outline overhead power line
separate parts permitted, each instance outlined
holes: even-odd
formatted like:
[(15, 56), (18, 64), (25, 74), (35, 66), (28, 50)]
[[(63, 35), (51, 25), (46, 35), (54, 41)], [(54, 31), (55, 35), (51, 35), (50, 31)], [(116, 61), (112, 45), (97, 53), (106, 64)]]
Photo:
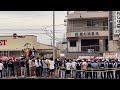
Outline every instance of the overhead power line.
[[(27, 19), (32, 17), (35, 16), (39, 17), (40, 16), (49, 16), (53, 14), (39, 14), (37, 15), (31, 15), (33, 16), (28, 15), (24, 16), (20, 16), (16, 17), (12, 16), (1, 18), (0, 19), (11, 19), (11, 17), (14, 18), (26, 18)], [(57, 15), (62, 14), (66, 14), (64, 13), (57, 13)]]
[[(19, 34), (47, 34), (45, 33), (16, 33)], [(14, 34), (12, 33), (0, 33), (1, 34)], [(63, 33), (61, 32), (54, 32), (57, 33)]]
[[(0, 29), (0, 31), (43, 31), (43, 29), (19, 29), (15, 30), (9, 29)], [(67, 30), (61, 29), (62, 30), (59, 29), (55, 31), (65, 31)], [(53, 31), (49, 29), (48, 31)]]
[[(53, 35), (52, 37), (51, 33), (48, 32), (46, 28), (44, 30), (48, 36), (52, 39), (53, 39)], [(58, 38), (55, 37), (55, 40), (59, 41)]]
[[(47, 27), (52, 27), (53, 25), (48, 25), (44, 26), (37, 26), (37, 28), (0, 28), (0, 30), (39, 30), (45, 28), (43, 27), (49, 28)], [(55, 25), (56, 26), (63, 26), (65, 24), (57, 24), (59, 25)], [(32, 26), (28, 25), (26, 25), (30, 27)]]

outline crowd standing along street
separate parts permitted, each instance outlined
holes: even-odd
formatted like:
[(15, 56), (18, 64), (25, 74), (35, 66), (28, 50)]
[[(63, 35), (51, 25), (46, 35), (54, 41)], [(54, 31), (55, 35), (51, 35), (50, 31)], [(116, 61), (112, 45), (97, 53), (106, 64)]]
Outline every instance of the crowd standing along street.
[(91, 60), (83, 59), (84, 60), (76, 59), (66, 59), (66, 58), (63, 60), (62, 61), (58, 59), (53, 60), (52, 58), (48, 59), (49, 58), (44, 58), (40, 59), (37, 57), (38, 58), (34, 58), (28, 61), (29, 60), (25, 60), (25, 58), (17, 59), (15, 61), (11, 60), (4, 61), (0, 61), (0, 78), (31, 78), (45, 78), (62, 79), (66, 79), (70, 78), (77, 79), (120, 79), (120, 61), (112, 59), (106, 60), (108, 59), (95, 59)]

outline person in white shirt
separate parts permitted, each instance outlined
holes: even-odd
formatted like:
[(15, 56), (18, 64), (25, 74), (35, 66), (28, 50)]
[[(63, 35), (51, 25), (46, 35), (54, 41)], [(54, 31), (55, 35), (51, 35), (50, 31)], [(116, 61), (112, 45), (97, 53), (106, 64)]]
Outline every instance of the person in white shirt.
[(2, 61), (0, 61), (0, 74), (2, 79), (2, 71), (4, 66), (3, 65)]
[(39, 66), (40, 68), (40, 64), (39, 60), (37, 60), (35, 61), (36, 71), (36, 76), (39, 77), (40, 75), (40, 70)]
[(49, 66), (50, 70), (50, 76), (53, 77), (54, 75), (55, 63), (52, 59), (49, 61), (50, 68)]
[(66, 78), (70, 78), (71, 73), (71, 69), (72, 65), (69, 61), (69, 59), (68, 59), (65, 66), (66, 66)]
[(72, 69), (72, 78), (75, 78), (76, 76), (76, 64), (77, 64), (75, 59), (74, 58), (71, 64), (72, 66), (73, 71)]
[(43, 76), (47, 77), (48, 75), (48, 70), (47, 72), (48, 68), (48, 60), (47, 59), (43, 59), (42, 61), (43, 67)]

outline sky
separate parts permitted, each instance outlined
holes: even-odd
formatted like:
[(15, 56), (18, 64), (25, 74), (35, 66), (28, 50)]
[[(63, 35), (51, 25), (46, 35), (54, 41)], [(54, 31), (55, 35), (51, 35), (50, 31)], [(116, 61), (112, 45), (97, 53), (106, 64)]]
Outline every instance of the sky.
[[(44, 44), (48, 44), (51, 45), (51, 43), (52, 39), (51, 39), (53, 27), (52, 28), (53, 22), (53, 11), (0, 11), (0, 35), (13, 35), (13, 33), (17, 33), (19, 35), (36, 35), (37, 37), (37, 41)], [(55, 26), (56, 24), (55, 28), (56, 32), (55, 30), (56, 42), (57, 42), (62, 40), (66, 33), (66, 26), (63, 24), (65, 24), (64, 20), (66, 15), (66, 11), (55, 11)], [(47, 35), (46, 33), (47, 31)]]

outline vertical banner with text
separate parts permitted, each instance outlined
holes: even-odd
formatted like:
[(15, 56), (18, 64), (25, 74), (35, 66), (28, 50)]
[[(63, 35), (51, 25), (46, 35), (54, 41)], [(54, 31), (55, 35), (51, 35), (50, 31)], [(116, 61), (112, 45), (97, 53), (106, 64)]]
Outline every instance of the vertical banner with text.
[(116, 11), (115, 14), (115, 23), (114, 34), (120, 34), (120, 11)]

